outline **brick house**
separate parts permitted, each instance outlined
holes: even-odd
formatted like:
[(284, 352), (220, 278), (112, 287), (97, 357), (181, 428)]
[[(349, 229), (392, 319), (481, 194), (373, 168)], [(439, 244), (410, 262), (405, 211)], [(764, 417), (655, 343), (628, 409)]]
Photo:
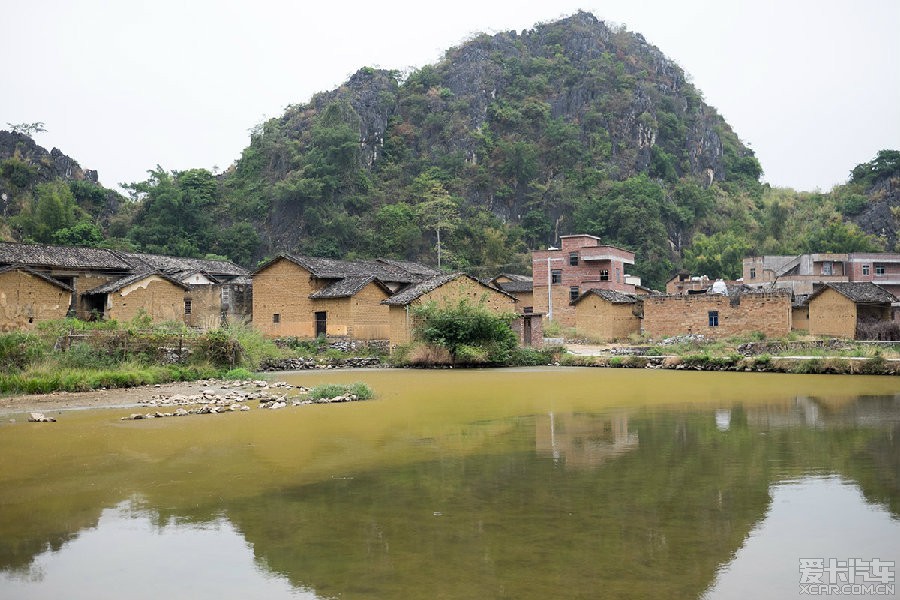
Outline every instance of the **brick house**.
[(33, 329), (39, 323), (43, 321), (61, 319), (65, 317), (70, 308), (73, 292), (72, 288), (50, 277), (25, 266), (8, 266), (0, 268), (0, 332)]
[[(412, 341), (415, 324), (414, 308), (433, 301), (439, 306), (453, 305), (464, 299), (475, 305), (480, 305), (498, 314), (516, 312), (516, 299), (503, 291), (485, 284), (470, 276), (463, 273), (454, 273), (435, 276), (412, 286), (386, 299), (381, 303), (389, 308), (390, 336), (391, 346), (403, 345)], [(527, 339), (534, 345), (534, 330), (527, 332)], [(526, 322), (532, 323), (530, 316)]]
[(808, 308), (808, 332), (813, 335), (832, 336), (851, 339), (869, 339), (878, 335), (866, 335), (867, 327), (877, 333), (880, 325), (891, 325), (891, 303), (898, 301), (893, 294), (871, 282), (831, 282), (822, 285), (808, 297), (805, 303)]
[[(154, 301), (143, 308), (153, 320), (179, 320), (190, 326), (206, 329), (219, 326), (223, 321), (248, 319), (250, 315), (251, 283), (246, 270), (228, 261), (184, 258), (125, 252), (104, 249), (2, 242), (0, 246), (0, 267), (25, 267), (52, 279), (71, 289), (70, 304), (63, 316), (77, 317), (85, 320), (99, 316), (106, 318), (117, 318), (106, 311), (108, 298), (100, 299), (101, 294), (119, 293), (133, 284), (135, 276), (153, 273), (183, 285), (180, 298), (176, 299), (170, 290), (166, 297), (174, 304), (164, 307)], [(151, 295), (143, 293), (132, 295), (129, 291), (131, 307), (140, 298), (150, 299)], [(123, 310), (117, 309), (115, 313), (124, 314)]]
[(380, 260), (368, 261), (346, 261), (302, 256), (285, 253), (261, 265), (252, 275), (254, 326), (265, 335), (274, 337), (289, 336), (312, 338), (320, 335), (348, 337), (359, 340), (389, 339), (389, 307), (381, 303), (398, 291), (439, 274), (436, 270), (420, 264), (401, 261)]
[(525, 275), (511, 274), (502, 274), (490, 280), (490, 284), (515, 297), (518, 303), (517, 306), (520, 313), (534, 313), (533, 278)]
[(533, 281), (533, 311), (545, 313), (548, 320), (553, 320), (569, 327), (575, 327), (575, 310), (572, 302), (588, 289), (603, 289), (633, 294), (640, 280), (627, 274), (626, 269), (634, 264), (634, 253), (617, 247), (600, 244), (600, 238), (590, 235), (581, 234), (560, 236), (561, 247), (532, 251)]
[(575, 326), (579, 334), (598, 341), (609, 341), (627, 338), (633, 334), (639, 334), (641, 329), (641, 318), (643, 303), (634, 294), (626, 294), (611, 290), (589, 289), (573, 302), (576, 315)]
[(716, 338), (760, 332), (769, 337), (781, 337), (787, 335), (791, 328), (791, 293), (786, 290), (757, 291), (742, 287), (735, 287), (728, 290), (728, 295), (708, 293), (704, 294), (647, 296), (643, 300), (643, 332), (650, 337), (657, 338), (688, 334), (701, 334), (707, 337)]
[(900, 253), (817, 253), (787, 256), (775, 255), (748, 257), (743, 260), (743, 283), (754, 287), (768, 284), (773, 286), (788, 288), (798, 295), (811, 295), (818, 284), (833, 282), (871, 282), (896, 295), (900, 292)]

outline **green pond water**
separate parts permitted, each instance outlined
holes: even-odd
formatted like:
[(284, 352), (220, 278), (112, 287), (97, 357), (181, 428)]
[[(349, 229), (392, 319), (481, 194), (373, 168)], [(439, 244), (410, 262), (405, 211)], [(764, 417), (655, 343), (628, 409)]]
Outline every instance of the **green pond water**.
[(133, 408), (63, 411), (54, 424), (27, 424), (21, 414), (0, 417), (0, 598), (167, 598), (355, 598), (378, 599), (459, 598), (799, 598), (800, 558), (900, 560), (900, 378), (683, 372), (609, 369), (537, 368), (533, 369), (416, 371), (404, 370), (320, 371), (279, 376), (296, 385), (366, 381), (377, 395), (373, 401), (139, 421), (121, 421)]

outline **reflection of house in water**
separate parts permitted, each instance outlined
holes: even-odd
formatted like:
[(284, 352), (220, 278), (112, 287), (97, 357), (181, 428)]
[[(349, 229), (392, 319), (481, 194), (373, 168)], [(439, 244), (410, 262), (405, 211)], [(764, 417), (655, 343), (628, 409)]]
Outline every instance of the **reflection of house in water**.
[(845, 404), (836, 404), (824, 402), (816, 398), (798, 395), (788, 406), (767, 406), (745, 409), (747, 425), (761, 428), (804, 427), (820, 428), (851, 425), (861, 427), (878, 427), (887, 422), (895, 422), (900, 420), (900, 394), (891, 396), (881, 396), (861, 397)]
[(567, 413), (559, 414), (551, 412), (536, 417), (535, 432), (536, 453), (540, 456), (547, 456), (571, 466), (596, 466), (638, 447), (638, 433), (628, 432), (628, 416), (623, 414), (609, 416)]

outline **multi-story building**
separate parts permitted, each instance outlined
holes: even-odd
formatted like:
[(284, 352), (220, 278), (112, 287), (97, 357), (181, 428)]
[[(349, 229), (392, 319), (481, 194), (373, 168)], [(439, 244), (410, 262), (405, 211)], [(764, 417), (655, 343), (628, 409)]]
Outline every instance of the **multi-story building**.
[(580, 234), (560, 237), (561, 247), (532, 251), (533, 299), (534, 312), (545, 314), (548, 320), (554, 320), (567, 327), (575, 327), (575, 307), (571, 304), (585, 292), (592, 289), (607, 290), (634, 294), (636, 285), (640, 285), (640, 279), (627, 274), (626, 269), (634, 264), (635, 253), (617, 247), (601, 244), (600, 238), (590, 235)]
[(789, 256), (779, 256), (775, 255), (751, 257), (743, 259), (743, 284), (758, 287), (764, 285), (790, 289), (798, 296), (813, 294), (815, 284), (834, 282), (870, 282), (878, 285), (894, 295), (900, 294), (900, 253), (818, 253)]

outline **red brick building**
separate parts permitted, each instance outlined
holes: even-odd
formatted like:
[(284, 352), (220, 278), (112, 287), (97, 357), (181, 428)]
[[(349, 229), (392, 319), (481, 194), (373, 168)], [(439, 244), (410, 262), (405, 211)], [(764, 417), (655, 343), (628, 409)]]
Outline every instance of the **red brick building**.
[(590, 235), (581, 234), (560, 236), (561, 247), (532, 251), (533, 295), (534, 312), (544, 313), (548, 320), (554, 320), (567, 327), (575, 327), (575, 310), (571, 303), (590, 289), (608, 290), (633, 294), (640, 280), (627, 274), (626, 269), (634, 264), (634, 253), (617, 247), (600, 244), (600, 238)]

